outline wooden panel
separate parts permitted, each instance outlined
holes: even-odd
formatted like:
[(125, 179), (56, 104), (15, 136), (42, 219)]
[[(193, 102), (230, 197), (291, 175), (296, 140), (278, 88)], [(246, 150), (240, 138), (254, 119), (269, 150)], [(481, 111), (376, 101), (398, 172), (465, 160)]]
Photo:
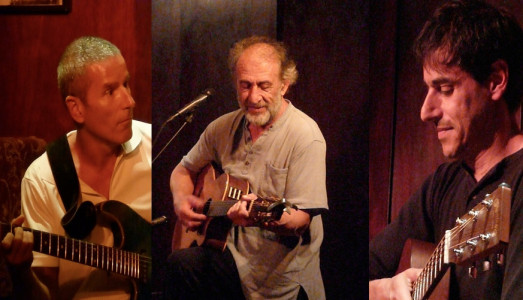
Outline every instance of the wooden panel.
[(137, 105), (135, 115), (137, 119), (151, 122), (151, 69), (150, 0), (135, 1), (131, 0), (119, 1), (91, 0), (93, 1), (73, 1), (71, 14), (57, 15), (46, 14), (28, 15), (0, 15), (0, 28), (4, 28), (0, 37), (0, 77), (3, 81), (0, 85), (0, 136), (21, 136), (34, 135), (50, 141), (69, 130), (74, 128), (59, 94), (56, 79), (56, 69), (61, 53), (72, 40), (83, 35), (95, 35), (109, 40), (119, 47), (127, 61), (128, 68), (132, 78), (131, 85)]
[(394, 1), (371, 1), (371, 20), (381, 20), (377, 22), (370, 22), (371, 37), (370, 46), (370, 82), (375, 83), (370, 86), (370, 91), (369, 142), (369, 239), (371, 239), (388, 224), (389, 209), (391, 186), (392, 154), (393, 136), (396, 72), (395, 66), (396, 44), (396, 22), (397, 6)]
[(368, 267), (366, 258), (368, 254), (368, 161), (369, 35), (367, 20), (369, 8), (367, 3), (357, 3), (353, 1), (281, 1), (280, 21), (284, 24), (278, 24), (282, 31), (279, 35), (290, 47), (300, 73), (297, 84), (289, 96), (294, 105), (316, 120), (327, 142), (327, 184), (329, 204), (329, 212), (323, 216), (324, 224), (324, 239), (321, 250), (321, 268), (328, 299), (336, 299), (343, 295), (350, 295), (350, 299), (365, 299), (368, 290), (360, 288), (366, 284)]
[(414, 191), (419, 188), (424, 179), (443, 161), (440, 145), (432, 125), (423, 123), (420, 118), (420, 110), (425, 96), (422, 69), (413, 56), (412, 45), (424, 22), (432, 13), (435, 7), (442, 2), (434, 0), (421, 2), (415, 1), (402, 1), (399, 11), (398, 20), (398, 42), (397, 46), (398, 56), (397, 98), (396, 102), (393, 181), (391, 214), (393, 219), (397, 214), (400, 208)]

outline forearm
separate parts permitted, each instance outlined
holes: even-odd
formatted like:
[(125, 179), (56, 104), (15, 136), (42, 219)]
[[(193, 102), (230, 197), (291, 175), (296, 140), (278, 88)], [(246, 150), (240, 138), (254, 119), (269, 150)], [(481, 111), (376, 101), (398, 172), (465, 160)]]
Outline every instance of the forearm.
[(173, 197), (174, 205), (175, 209), (179, 204), (179, 202), (183, 197), (185, 195), (189, 195), (193, 193), (194, 187), (194, 175), (187, 169), (180, 164), (178, 164), (173, 171), (170, 178), (170, 187)]

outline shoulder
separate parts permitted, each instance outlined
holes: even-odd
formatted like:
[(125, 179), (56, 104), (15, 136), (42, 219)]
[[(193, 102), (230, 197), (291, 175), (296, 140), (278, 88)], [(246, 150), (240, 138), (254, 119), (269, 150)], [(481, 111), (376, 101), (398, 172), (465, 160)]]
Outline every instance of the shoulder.
[(52, 173), (47, 152), (44, 153), (34, 160), (26, 170), (24, 177), (24, 180), (54, 182), (54, 178)]
[(309, 142), (317, 141), (325, 144), (325, 140), (318, 125), (315, 120), (314, 120), (302, 111), (291, 104), (288, 106), (289, 112), (289, 116), (287, 122), (285, 122), (285, 127), (298, 139)]

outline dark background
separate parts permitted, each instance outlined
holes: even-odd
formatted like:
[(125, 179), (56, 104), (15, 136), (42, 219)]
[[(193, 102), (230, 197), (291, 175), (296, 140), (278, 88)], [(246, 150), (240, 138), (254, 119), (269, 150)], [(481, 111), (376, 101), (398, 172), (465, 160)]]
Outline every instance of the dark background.
[[(227, 66), (228, 51), (234, 42), (253, 34), (266, 35), (283, 40), (289, 47), (300, 74), (297, 83), (286, 97), (297, 107), (316, 120), (327, 141), (327, 185), (330, 211), (323, 216), (325, 236), (321, 252), (321, 268), (328, 299), (363, 299), (367, 297), (368, 201), (368, 124), (367, 120), (369, 55), (368, 3), (364, 1), (307, 1), (185, 0), (153, 1), (152, 13), (153, 67), (153, 129), (157, 130), (166, 119), (206, 88), (213, 87), (216, 91), (215, 97), (198, 109), (192, 122), (185, 127), (153, 165), (154, 216), (166, 215), (174, 222), (172, 199), (168, 184), (171, 171), (192, 146), (209, 123), (221, 115), (237, 108), (236, 97)], [(169, 252), (173, 222), (154, 228), (155, 261), (158, 267)], [(183, 122), (181, 118), (167, 125), (159, 138), (153, 153), (157, 153)], [(154, 274), (161, 274), (161, 270), (156, 269)]]

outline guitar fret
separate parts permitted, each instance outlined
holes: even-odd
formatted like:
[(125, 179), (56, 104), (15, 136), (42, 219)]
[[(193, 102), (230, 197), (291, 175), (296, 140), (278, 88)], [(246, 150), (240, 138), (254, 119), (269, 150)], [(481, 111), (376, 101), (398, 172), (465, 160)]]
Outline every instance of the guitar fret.
[(66, 238), (63, 239), (64, 247), (64, 258), (66, 258), (67, 260), (68, 249), (67, 245), (68, 239)]

